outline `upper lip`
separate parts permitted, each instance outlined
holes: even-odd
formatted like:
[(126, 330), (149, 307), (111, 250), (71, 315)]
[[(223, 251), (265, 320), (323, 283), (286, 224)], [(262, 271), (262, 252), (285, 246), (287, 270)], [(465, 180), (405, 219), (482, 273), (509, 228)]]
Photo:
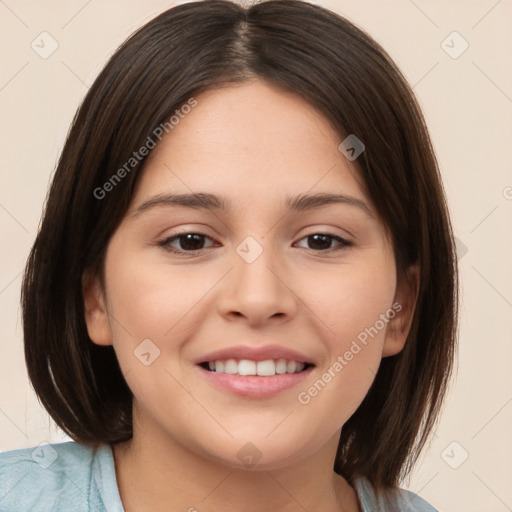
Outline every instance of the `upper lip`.
[(277, 345), (268, 345), (260, 347), (255, 347), (247, 345), (239, 345), (214, 351), (203, 356), (195, 361), (198, 364), (220, 360), (235, 359), (246, 359), (256, 361), (263, 361), (273, 359), (283, 359), (306, 363), (313, 364), (311, 358), (295, 350)]

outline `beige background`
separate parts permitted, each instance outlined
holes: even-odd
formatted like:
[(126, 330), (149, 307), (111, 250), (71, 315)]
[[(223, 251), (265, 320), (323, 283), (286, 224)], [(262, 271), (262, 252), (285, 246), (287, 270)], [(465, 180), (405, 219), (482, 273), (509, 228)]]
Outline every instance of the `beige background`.
[[(437, 433), (413, 475), (403, 486), (419, 493), (442, 511), (512, 511), (512, 373), (510, 369), (512, 358), (512, 90), (512, 0), (449, 1), (403, 0), (374, 1), (325, 0), (316, 2), (344, 15), (374, 36), (399, 64), (418, 96), (429, 124), (442, 171), (459, 245), (462, 294), (459, 368)], [(24, 365), (19, 300), (22, 268), (37, 230), (47, 187), (75, 109), (107, 58), (133, 30), (174, 4), (163, 0), (80, 0), (58, 1), (0, 0), (0, 42), (3, 62), (0, 67), (1, 149), (0, 184), (0, 236), (1, 242), (0, 289), (0, 451), (65, 439), (38, 403), (28, 381)], [(45, 30), (59, 45), (56, 51), (44, 60), (31, 46), (32, 41), (50, 50), (50, 36), (38, 36)], [(452, 58), (464, 48), (464, 39), (470, 46), (459, 57)]]

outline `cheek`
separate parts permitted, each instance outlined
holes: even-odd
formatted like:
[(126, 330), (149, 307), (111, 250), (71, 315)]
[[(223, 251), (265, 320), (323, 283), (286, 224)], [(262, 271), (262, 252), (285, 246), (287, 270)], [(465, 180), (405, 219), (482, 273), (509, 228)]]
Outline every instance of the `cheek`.
[(382, 259), (363, 266), (347, 266), (323, 279), (317, 280), (309, 292), (310, 304), (318, 319), (317, 326), (322, 331), (328, 355), (321, 365), (321, 370), (314, 380), (308, 383), (309, 387), (301, 390), (298, 400), (311, 414), (321, 414), (326, 408), (335, 411), (327, 421), (332, 422), (331, 429), (337, 428), (345, 422), (358, 407), (366, 395), (374, 379), (382, 358), (382, 350), (387, 328), (395, 313), (393, 306), (396, 285), (394, 261)]
[[(344, 265), (335, 270), (329, 268), (324, 275), (317, 274), (314, 280), (304, 284), (304, 292), (307, 303), (325, 329), (331, 345), (341, 350), (361, 333), (372, 327), (393, 304), (396, 288), (396, 283), (394, 262), (382, 257), (373, 259), (369, 258), (365, 263)], [(382, 339), (386, 329), (379, 323), (379, 334)]]
[(154, 262), (146, 258), (127, 255), (130, 251), (123, 251), (124, 257), (116, 259), (114, 251), (110, 262), (107, 258), (106, 266), (108, 278), (108, 287), (112, 311), (119, 323), (124, 325), (133, 338), (150, 338), (161, 339), (172, 330), (177, 322), (190, 312), (193, 307), (213, 284), (209, 284), (210, 279), (206, 276), (202, 279), (198, 279), (198, 270), (182, 267), (171, 272), (171, 268), (162, 261)]
[[(141, 401), (145, 392), (152, 393), (147, 378), (150, 374), (152, 379), (163, 379), (164, 382), (155, 382), (156, 389), (161, 389), (165, 381), (168, 386), (168, 373), (160, 374), (161, 366), (172, 361), (180, 361), (183, 345), (193, 337), (202, 316), (209, 292), (219, 280), (219, 272), (206, 272), (197, 266), (190, 265), (170, 266), (161, 256), (148, 252), (138, 254), (114, 240), (105, 263), (111, 317), (110, 322), (113, 335), (113, 343), (118, 360), (128, 384)], [(145, 367), (146, 362), (151, 364)]]

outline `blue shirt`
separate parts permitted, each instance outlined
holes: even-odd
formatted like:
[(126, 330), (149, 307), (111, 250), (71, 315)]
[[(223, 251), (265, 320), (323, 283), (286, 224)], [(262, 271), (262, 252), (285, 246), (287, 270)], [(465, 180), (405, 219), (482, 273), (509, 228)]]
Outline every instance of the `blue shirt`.
[[(101, 444), (94, 448), (85, 444), (79, 444), (71, 441), (57, 444), (43, 444), (35, 448), (27, 448), (0, 453), (0, 512), (124, 512), (117, 485), (113, 454), (110, 445)], [(369, 481), (364, 476), (354, 480), (352, 484), (356, 492), (363, 512), (438, 512), (433, 507), (414, 493), (401, 489), (396, 489), (394, 498), (385, 499), (376, 495)]]

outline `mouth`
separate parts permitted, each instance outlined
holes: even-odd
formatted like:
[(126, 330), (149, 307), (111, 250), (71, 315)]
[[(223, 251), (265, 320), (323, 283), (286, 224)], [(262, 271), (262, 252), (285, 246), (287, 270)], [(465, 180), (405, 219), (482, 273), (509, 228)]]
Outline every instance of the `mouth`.
[(306, 371), (315, 365), (310, 363), (293, 360), (287, 360), (283, 358), (275, 359), (270, 359), (259, 361), (247, 359), (238, 359), (231, 358), (222, 360), (206, 361), (199, 363), (200, 367), (210, 372), (222, 374), (245, 376), (250, 376), (269, 377), (277, 375), (296, 374)]
[(311, 358), (294, 350), (288, 349), (282, 346), (272, 345), (273, 346), (260, 347), (242, 346), (232, 347), (213, 352), (195, 361), (198, 370), (207, 383), (217, 390), (245, 398), (260, 399), (270, 398), (286, 390), (296, 387), (307, 379), (316, 366)]
[[(251, 350), (245, 347), (229, 351), (232, 357), (225, 357), (226, 351), (217, 352), (218, 355), (209, 355), (207, 359), (196, 363), (196, 367), (199, 371), (201, 376), (212, 387), (218, 391), (246, 399), (262, 400), (271, 398), (283, 392), (297, 387), (307, 379), (314, 370), (315, 364), (296, 352), (281, 349), (273, 352), (278, 352), (281, 357), (269, 357), (269, 350), (252, 351), (252, 359), (247, 355)], [(240, 356), (241, 352), (246, 358)]]

